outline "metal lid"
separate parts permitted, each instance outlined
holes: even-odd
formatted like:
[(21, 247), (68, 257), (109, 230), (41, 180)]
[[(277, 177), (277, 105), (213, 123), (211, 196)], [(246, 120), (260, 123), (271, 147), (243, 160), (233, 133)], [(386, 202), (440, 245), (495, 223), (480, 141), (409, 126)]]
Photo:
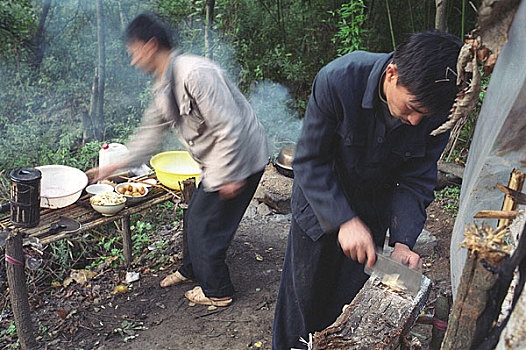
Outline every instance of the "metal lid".
[(21, 168), (17, 168), (13, 169), (10, 173), (10, 177), (11, 181), (18, 183), (31, 183), (36, 181), (37, 180), (41, 179), (42, 175), (40, 171), (40, 170), (33, 168), (27, 168), (23, 167)]

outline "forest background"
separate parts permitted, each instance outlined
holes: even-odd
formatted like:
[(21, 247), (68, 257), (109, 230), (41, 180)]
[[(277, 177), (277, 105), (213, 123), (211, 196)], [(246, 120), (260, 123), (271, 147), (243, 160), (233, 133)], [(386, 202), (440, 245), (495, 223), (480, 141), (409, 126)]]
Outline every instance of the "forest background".
[[(86, 170), (96, 165), (98, 151), (102, 142), (125, 142), (138, 124), (150, 97), (149, 89), (150, 79), (130, 67), (122, 36), (126, 24), (138, 14), (146, 11), (156, 14), (173, 29), (178, 46), (185, 51), (213, 58), (226, 70), (250, 100), (272, 141), (274, 154), (285, 142), (294, 142), (300, 128), (298, 120), (303, 116), (313, 78), (320, 68), (338, 56), (354, 50), (390, 52), (408, 33), (432, 29), (439, 26), (460, 37), (475, 26), (477, 1), (447, 0), (440, 24), (436, 20), (436, 0), (376, 0), (352, 1), (330, 0), (117, 0), (2, 0), (0, 7), (0, 192), (5, 198), (9, 184), (7, 179), (10, 168), (51, 164), (65, 164)], [(458, 143), (454, 158), (461, 161), (466, 154), (472, 128), (468, 122), (467, 136)], [(173, 137), (164, 148), (177, 148)]]

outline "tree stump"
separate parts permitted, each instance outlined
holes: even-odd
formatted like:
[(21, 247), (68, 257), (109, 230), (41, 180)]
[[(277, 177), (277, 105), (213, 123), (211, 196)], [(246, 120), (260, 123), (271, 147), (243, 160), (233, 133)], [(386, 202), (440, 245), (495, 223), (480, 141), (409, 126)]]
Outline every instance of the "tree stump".
[(312, 345), (312, 350), (361, 349), (365, 350), (378, 349), (396, 349), (401, 344), (401, 339), (410, 329), (425, 306), (430, 292), (431, 281), (424, 277), (419, 292), (415, 297), (407, 293), (393, 291), (381, 283), (379, 278), (373, 274), (350, 304), (345, 306), (342, 313), (333, 324), (322, 331), (314, 333)]

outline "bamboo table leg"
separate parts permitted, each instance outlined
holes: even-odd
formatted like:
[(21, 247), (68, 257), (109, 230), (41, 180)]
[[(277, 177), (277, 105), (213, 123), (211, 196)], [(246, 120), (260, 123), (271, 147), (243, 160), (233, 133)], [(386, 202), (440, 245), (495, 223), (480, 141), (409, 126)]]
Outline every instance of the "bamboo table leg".
[(130, 217), (131, 216), (127, 215), (122, 218), (122, 227), (121, 231), (123, 240), (123, 254), (125, 263), (128, 268), (131, 264), (132, 258), (132, 244), (130, 228)]
[(22, 232), (15, 230), (9, 233), (6, 242), (6, 252), (5, 250), (7, 278), (10, 292), (9, 292), (12, 309), (14, 316), (17, 333), (22, 350), (31, 350), (37, 348), (37, 344), (34, 336), (27, 291), (26, 282), (26, 278), (24, 272), (24, 257), (22, 243)]

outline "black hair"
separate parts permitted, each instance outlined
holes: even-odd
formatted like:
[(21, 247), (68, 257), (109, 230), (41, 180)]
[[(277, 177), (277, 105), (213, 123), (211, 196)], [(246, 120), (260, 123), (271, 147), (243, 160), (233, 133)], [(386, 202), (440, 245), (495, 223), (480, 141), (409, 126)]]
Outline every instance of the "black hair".
[(410, 34), (404, 42), (400, 44), (395, 52), (393, 60), (397, 67), (398, 79), (397, 83), (406, 88), (410, 94), (415, 96), (414, 102), (427, 109), (430, 114), (446, 114), (450, 109), (458, 91), (456, 84), (457, 73), (456, 65), (462, 42), (458, 37), (448, 33), (436, 31), (423, 32)]
[(147, 43), (150, 39), (155, 38), (162, 49), (172, 49), (172, 41), (169, 32), (163, 24), (155, 16), (148, 14), (139, 14), (133, 21), (129, 23), (125, 31), (125, 40), (127, 44), (135, 40), (139, 40)]

